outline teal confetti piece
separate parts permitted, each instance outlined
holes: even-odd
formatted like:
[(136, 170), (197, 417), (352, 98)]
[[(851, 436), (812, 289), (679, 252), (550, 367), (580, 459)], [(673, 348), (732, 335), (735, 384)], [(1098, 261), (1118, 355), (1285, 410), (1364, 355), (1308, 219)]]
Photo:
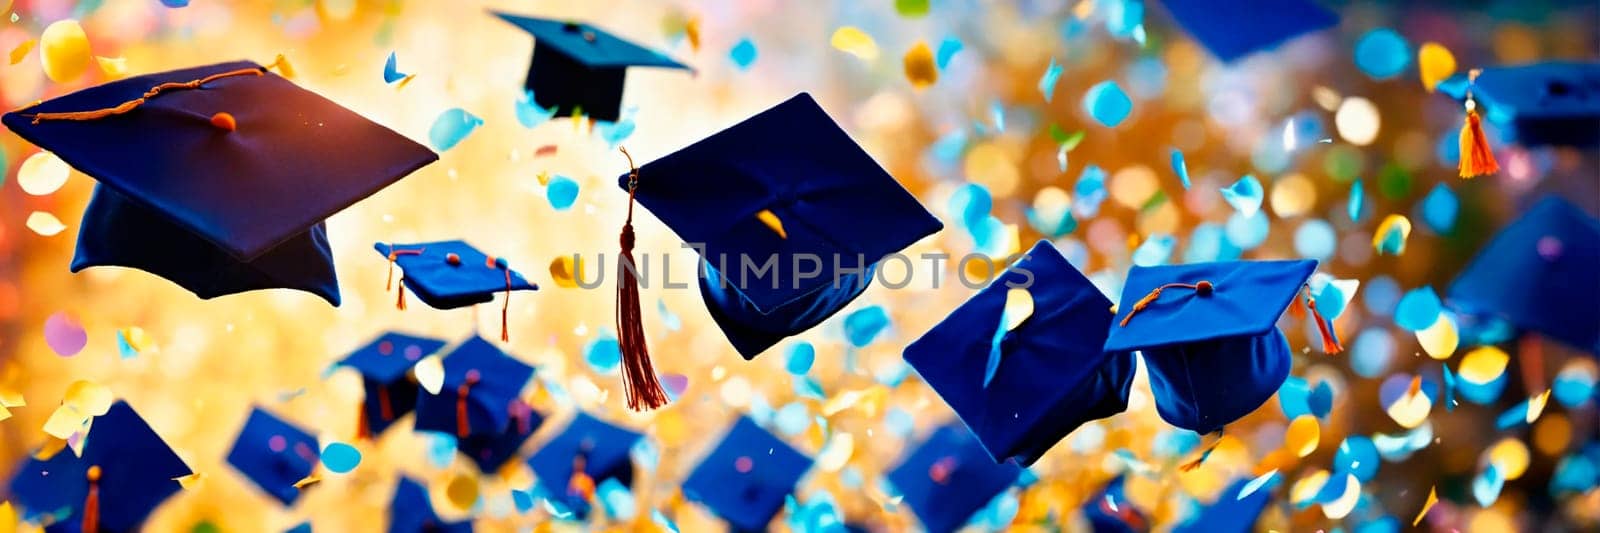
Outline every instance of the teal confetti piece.
[(790, 374), (798, 376), (807, 374), (815, 361), (815, 348), (811, 343), (804, 341), (799, 341), (790, 347), (787, 356), (786, 365), (786, 369)]
[(1480, 475), (1475, 477), (1472, 483), (1472, 493), (1475, 501), (1483, 508), (1487, 508), (1497, 501), (1504, 484), (1504, 480), (1495, 464), (1490, 464)]
[(530, 90), (524, 92), (522, 96), (518, 98), (515, 104), (515, 114), (519, 123), (526, 128), (533, 128), (552, 119), (558, 110), (556, 106), (546, 109), (537, 104), (534, 93)]
[(630, 107), (623, 111), (617, 122), (609, 122), (603, 121), (596, 124), (595, 131), (608, 145), (608, 150), (615, 150), (621, 143), (632, 135), (636, 129), (634, 118), (637, 112), (637, 107)]
[(1083, 102), (1084, 110), (1100, 124), (1107, 127), (1115, 127), (1119, 125), (1132, 113), (1132, 102), (1130, 98), (1116, 82), (1108, 80), (1099, 83), (1090, 88), (1085, 95)]
[[(119, 354), (121, 360), (133, 359), (139, 355), (138, 350), (134, 348), (127, 338), (124, 330), (118, 330), (117, 337)], [(0, 155), (0, 165), (4, 164), (3, 155)], [(0, 170), (5, 167), (0, 166)], [(0, 153), (4, 153), (1, 149)]]
[(1354, 60), (1359, 69), (1373, 79), (1382, 80), (1393, 78), (1401, 74), (1409, 64), (1412, 56), (1408, 43), (1400, 34), (1389, 28), (1377, 28), (1366, 33), (1357, 41), (1354, 54)]
[(1038, 81), (1038, 88), (1044, 99), (1047, 103), (1051, 102), (1059, 79), (1064, 68), (1052, 58), (1044, 73)]
[(858, 348), (867, 346), (884, 330), (890, 325), (889, 315), (882, 306), (873, 305), (853, 312), (848, 315), (844, 324), (845, 334), (851, 345)]
[(1408, 292), (1400, 299), (1395, 311), (1395, 324), (1401, 328), (1413, 332), (1422, 330), (1431, 326), (1438, 320), (1443, 309), (1441, 301), (1431, 286), (1424, 286)]
[(579, 184), (574, 180), (565, 176), (557, 175), (551, 178), (546, 188), (547, 199), (552, 207), (558, 211), (567, 211), (574, 204), (580, 189)]
[(531, 492), (517, 489), (512, 489), (511, 494), (514, 508), (518, 514), (525, 514), (533, 509), (535, 504), (533, 496)]
[(1170, 164), (1174, 173), (1179, 179), (1184, 189), (1187, 190), (1191, 187), (1191, 182), (1184, 155), (1181, 151), (1173, 147), (1170, 151)]
[(1164, 234), (1156, 234), (1151, 236), (1138, 246), (1132, 256), (1133, 265), (1147, 267), (1167, 264), (1178, 242), (1173, 236)]
[(758, 51), (754, 42), (747, 37), (740, 40), (729, 52), (729, 57), (741, 71), (746, 70), (756, 61), (758, 55)]
[(443, 152), (455, 147), (476, 129), (483, 125), (484, 121), (478, 117), (460, 108), (453, 108), (443, 112), (434, 122), (429, 131), (429, 139), (432, 146), (436, 151)]
[(397, 68), (397, 57), (395, 52), (391, 52), (386, 60), (383, 75), (386, 84), (393, 84), (402, 80), (407, 77), (407, 74), (399, 72)]
[(1372, 480), (1380, 470), (1380, 458), (1376, 447), (1371, 439), (1362, 435), (1353, 435), (1345, 439), (1337, 450), (1333, 465), (1335, 473), (1346, 473), (1354, 475), (1363, 482)]
[(323, 449), (320, 458), (322, 463), (329, 471), (339, 474), (344, 474), (354, 470), (360, 464), (362, 457), (361, 453), (354, 447), (346, 443), (334, 442)]
[(936, 52), (936, 65), (940, 70), (944, 70), (954, 55), (963, 49), (963, 44), (957, 39), (953, 37), (948, 37), (942, 40)]
[(1073, 202), (1073, 213), (1077, 218), (1086, 220), (1094, 218), (1097, 214), (1101, 203), (1108, 197), (1108, 192), (1105, 187), (1106, 172), (1096, 165), (1090, 165), (1085, 167), (1074, 187)]
[(1262, 204), (1264, 196), (1264, 190), (1260, 181), (1252, 175), (1246, 175), (1227, 188), (1220, 189), (1225, 201), (1244, 217), (1252, 217), (1258, 213)]
[(616, 370), (621, 360), (620, 346), (614, 334), (607, 329), (602, 329), (595, 339), (589, 343), (585, 350), (585, 360), (596, 373), (606, 374)]
[(793, 385), (795, 394), (801, 397), (819, 400), (826, 400), (826, 394), (820, 384), (815, 379), (808, 376), (795, 376), (793, 380)]
[(1423, 199), (1421, 203), (1421, 218), (1425, 225), (1435, 232), (1441, 234), (1449, 234), (1454, 227), (1459, 209), (1459, 201), (1454, 192), (1443, 183), (1438, 183)]
[(1362, 180), (1357, 179), (1352, 183), (1347, 204), (1347, 212), (1351, 221), (1359, 221), (1363, 207), (1364, 195)]
[(1325, 381), (1319, 381), (1317, 385), (1312, 389), (1307, 399), (1307, 405), (1311, 414), (1320, 419), (1325, 419), (1331, 412), (1334, 397), (1331, 385)]
[(1457, 380), (1454, 373), (1450, 369), (1448, 364), (1441, 365), (1444, 383), (1445, 403), (1446, 412), (1453, 411), (1456, 404), (1455, 393)]

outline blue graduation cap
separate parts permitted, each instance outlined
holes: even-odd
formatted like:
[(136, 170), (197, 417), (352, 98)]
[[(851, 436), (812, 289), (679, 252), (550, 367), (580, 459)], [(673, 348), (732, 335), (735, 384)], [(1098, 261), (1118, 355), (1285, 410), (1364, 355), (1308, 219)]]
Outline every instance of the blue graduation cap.
[(545, 417), (520, 399), (512, 399), (506, 408), (511, 422), (499, 434), (479, 435), (470, 435), (464, 438), (458, 438), (458, 449), (478, 466), (481, 472), (488, 473), (496, 472), (516, 455), (523, 445), (543, 423)]
[(436, 514), (427, 488), (422, 483), (402, 475), (398, 481), (395, 493), (389, 511), (390, 516), (389, 533), (473, 533), (473, 528), (471, 520), (457, 522), (446, 522)]
[(57, 528), (83, 532), (136, 532), (150, 513), (181, 488), (175, 480), (193, 472), (125, 401), (117, 401), (105, 414), (94, 418), (79, 457), (63, 449), (47, 459), (29, 458), (11, 481), (10, 493), (30, 521), (53, 515)]
[(1126, 497), (1124, 488), (1125, 476), (1119, 475), (1105, 485), (1101, 491), (1081, 506), (1081, 510), (1095, 533), (1131, 533), (1148, 530), (1149, 521)]
[[(1104, 348), (1108, 352), (1139, 350), (1145, 359), (1158, 414), (1171, 425), (1205, 434), (1211, 433), (1255, 410), (1275, 393), (1288, 376), (1292, 362), (1287, 340), (1275, 323), (1300, 294), (1318, 264), (1313, 260), (1287, 261), (1236, 261), (1132, 268), (1125, 283), (1118, 313)], [(1319, 315), (1316, 320), (1326, 328)]]
[(1161, 3), (1181, 27), (1222, 62), (1228, 63), (1256, 52), (1270, 49), (1299, 36), (1336, 26), (1339, 21), (1338, 15), (1309, 0), (1273, 0), (1269, 2), (1254, 0), (1163, 0)]
[(1592, 354), (1600, 353), (1600, 274), (1600, 221), (1560, 197), (1550, 196), (1539, 201), (1517, 220), (1501, 230), (1453, 282), (1448, 289), (1448, 300), (1452, 306), (1468, 314), (1498, 316), (1524, 331), (1534, 331)]
[(253, 62), (232, 62), (128, 78), (62, 96), (3, 116), (0, 122), (24, 139), (49, 151), (100, 182), (83, 216), (72, 272), (99, 265), (138, 268), (169, 280), (204, 298), (268, 288), (288, 288), (314, 293), (336, 306), (340, 301), (332, 255), (323, 220), (437, 159), (432, 151), (325, 98), (301, 88)]
[(914, 449), (901, 463), (888, 473), (887, 478), (903, 496), (903, 501), (916, 515), (929, 533), (949, 533), (961, 528), (979, 510), (1014, 483), (1021, 476), (1022, 468), (1012, 462), (996, 463), (968, 429), (959, 424), (947, 424), (935, 430)]
[(292, 505), (302, 493), (295, 485), (313, 473), (320, 459), (319, 444), (313, 435), (273, 415), (259, 407), (254, 407), (228, 455), (227, 462), (263, 491), (287, 506)]
[(689, 500), (700, 502), (725, 520), (735, 531), (764, 531), (813, 461), (747, 417), (741, 416), (714, 450), (699, 464), (682, 484), (683, 493)]
[[(1125, 410), (1135, 367), (1132, 351), (1102, 352), (1112, 319), (1112, 303), (1047, 241), (1041, 240), (999, 277), (905, 349), (904, 358), (930, 386), (946, 400), (976, 436), (996, 463), (1014, 459), (1023, 466), (1029, 465), (1077, 427), (1091, 420), (1107, 417)], [(1033, 302), (1034, 313), (1008, 332), (1003, 318), (1008, 294), (1014, 288), (1027, 291)], [(992, 374), (986, 370), (996, 361)]]
[(361, 348), (347, 355), (339, 364), (357, 370), (362, 376), (365, 395), (359, 415), (360, 433), (363, 437), (382, 434), (397, 419), (411, 412), (415, 405), (420, 386), (408, 374), (420, 359), (436, 352), (445, 346), (446, 341), (389, 331)]
[(1173, 533), (1250, 533), (1259, 517), (1271, 500), (1271, 490), (1259, 489), (1242, 498), (1240, 496), (1252, 480), (1247, 477), (1236, 481), (1220, 494), (1213, 503), (1201, 509), (1199, 515), (1172, 529)]
[(455, 309), (492, 301), (496, 293), (505, 293), (502, 309), (501, 340), (508, 341), (507, 314), (511, 291), (538, 290), (537, 286), (512, 269), (504, 258), (489, 256), (461, 240), (411, 244), (397, 244), (375, 243), (374, 248), (389, 260), (391, 268), (386, 286), (387, 291), (393, 278), (393, 267), (398, 266), (402, 271), (397, 299), (397, 308), (405, 309), (404, 291), (409, 288), (426, 304), (436, 309)]
[[(566, 428), (543, 445), (527, 462), (543, 485), (549, 487), (554, 496), (573, 509), (584, 509), (587, 505), (588, 489), (612, 478), (631, 488), (634, 470), (629, 450), (643, 437), (640, 433), (608, 423), (580, 410)], [(575, 472), (581, 467), (583, 477), (575, 480)]]
[(1600, 63), (1545, 62), (1523, 65), (1483, 68), (1474, 82), (1469, 82), (1470, 73), (1458, 74), (1437, 84), (1436, 90), (1458, 100), (1464, 100), (1470, 91), (1476, 103), (1483, 108), (1488, 120), (1502, 127), (1511, 139), (1525, 146), (1533, 147), (1551, 145), (1586, 147), (1600, 145)]
[[(803, 332), (836, 313), (865, 290), (879, 260), (942, 228), (942, 224), (844, 132), (808, 94), (803, 93), (739, 123), (637, 169), (635, 198), (687, 242), (697, 245), (705, 266), (699, 289), (713, 318), (742, 357), (750, 359), (787, 337)], [(629, 174), (618, 180), (624, 191), (630, 187)]]
[(581, 109), (582, 113), (598, 120), (613, 121), (618, 119), (627, 67), (656, 67), (693, 70), (658, 51), (646, 48), (585, 23), (518, 16), (497, 11), (492, 13), (532, 35), (536, 42), (524, 87), (534, 95), (535, 101), (541, 107), (556, 108), (556, 116), (571, 116)]
[(512, 424), (512, 411), (522, 402), (519, 396), (523, 388), (535, 372), (534, 368), (508, 355), (486, 340), (475, 336), (456, 347), (451, 354), (442, 360), (445, 373), (443, 387), (438, 395), (422, 393), (417, 402), (415, 427), (419, 430), (435, 431), (456, 435), (459, 440), (475, 436), (500, 436)]

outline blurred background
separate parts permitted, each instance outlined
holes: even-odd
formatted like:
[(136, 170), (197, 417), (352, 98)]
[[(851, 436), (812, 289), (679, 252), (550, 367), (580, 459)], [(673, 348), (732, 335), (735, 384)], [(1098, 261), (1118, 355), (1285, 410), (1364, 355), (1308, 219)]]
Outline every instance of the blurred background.
[[(1493, 233), (1542, 195), (1557, 194), (1593, 213), (1600, 207), (1600, 154), (1590, 149), (1520, 147), (1489, 132), (1503, 171), (1468, 181), (1455, 176), (1462, 104), (1423, 87), (1417, 50), (1428, 42), (1444, 46), (1465, 69), (1560, 59), (1593, 62), (1600, 58), (1600, 6), (1566, 1), (1319, 2), (1342, 17), (1338, 25), (1229, 64), (1219, 63), (1177, 26), (1159, 3), (1118, 0), (817, 0), (426, 1), (422, 0), (0, 0), (0, 99), (8, 109), (126, 76), (240, 59), (266, 63), (283, 53), (300, 85), (423, 143), (440, 115), (459, 108), (482, 120), (435, 163), (328, 220), (344, 301), (337, 309), (309, 294), (277, 289), (203, 300), (156, 276), (116, 267), (68, 273), (81, 213), (96, 182), (77, 172), (51, 187), (50, 164), (26, 165), (39, 150), (7, 131), (0, 136), (0, 397), (15, 399), (0, 427), (0, 472), (8, 472), (48, 439), (41, 428), (74, 382), (89, 381), (130, 402), (202, 478), (162, 506), (147, 525), (149, 531), (282, 531), (308, 521), (319, 531), (380, 531), (398, 474), (425, 480), (442, 515), (473, 516), (480, 531), (654, 527), (614, 508), (583, 523), (554, 523), (546, 508), (519, 509), (511, 494), (536, 482), (523, 462), (482, 474), (440, 435), (392, 430), (374, 443), (354, 439), (361, 379), (332, 363), (389, 329), (449, 339), (496, 338), (498, 301), (477, 310), (396, 309), (383, 283), (388, 264), (371, 243), (464, 239), (508, 262), (542, 287), (511, 300), (509, 353), (539, 368), (525, 395), (548, 419), (523, 456), (581, 409), (648, 435), (635, 452), (634, 515), (658, 508), (681, 531), (717, 531), (722, 522), (677, 494), (677, 486), (737, 416), (747, 414), (816, 460), (792, 503), (877, 532), (918, 527), (880, 479), (920, 437), (954, 414), (902, 361), (901, 350), (974, 292), (955, 280), (957, 265), (885, 265), (887, 279), (913, 278), (906, 289), (872, 288), (836, 317), (746, 363), (711, 322), (696, 290), (644, 289), (644, 313), (656, 367), (673, 384), (674, 404), (647, 414), (623, 408), (613, 330), (613, 272), (598, 290), (573, 287), (562, 256), (613, 256), (628, 197), (613, 182), (627, 167), (618, 143), (643, 164), (801, 92), (810, 92), (845, 130), (946, 224), (905, 252), (1003, 257), (1049, 238), (1115, 301), (1129, 266), (1227, 259), (1314, 258), (1332, 279), (1359, 281), (1334, 316), (1346, 353), (1324, 356), (1310, 323), (1282, 322), (1296, 355), (1291, 387), (1333, 391), (1309, 454), (1288, 421), (1305, 410), (1276, 397), (1237, 425), (1197, 470), (1179, 472), (1203, 438), (1160, 421), (1141, 376), (1125, 413), (1078, 428), (973, 519), (978, 530), (1082, 530), (1078, 506), (1117, 474), (1128, 474), (1128, 499), (1160, 530), (1183, 521), (1233, 480), (1277, 471), (1282, 481), (1258, 529), (1383, 531), (1409, 526), (1434, 488), (1440, 501), (1418, 527), (1441, 531), (1573, 531), (1600, 528), (1594, 356), (1531, 336), (1515, 340), (1457, 316), (1453, 343), (1396, 324), (1400, 298), (1417, 288), (1443, 289)], [(487, 11), (589, 22), (690, 64), (695, 72), (633, 68), (617, 123), (517, 116), (533, 40)], [(228, 466), (223, 458), (252, 406), (261, 406), (332, 442), (357, 443), (363, 461), (349, 474), (328, 474), (293, 507), (281, 507)], [(65, 19), (79, 22), (95, 62), (71, 80), (50, 80), (34, 40)], [(669, 257), (675, 273), (692, 273), (698, 259), (670, 230), (642, 211), (637, 252)], [(1421, 420), (1392, 414), (1388, 390), (1422, 375), (1434, 404)], [(1317, 488), (1348, 471), (1360, 479), (1354, 510), (1333, 519)], [(1532, 424), (1497, 430), (1499, 414), (1553, 387), (1557, 394)], [(1438, 393), (1442, 365), (1485, 378), (1448, 411)], [(1247, 174), (1262, 183), (1260, 214), (1243, 216), (1220, 193)], [(1131, 115), (1113, 128), (1095, 117), (1106, 80), (1130, 96)], [(1378, 254), (1372, 242), (1390, 215), (1406, 216), (1412, 227), (1401, 254)], [(932, 51), (936, 81), (906, 66), (919, 45)], [(88, 345), (64, 355), (47, 338), (81, 332)], [(815, 531), (790, 510), (773, 521), (773, 530)], [(383, 66), (392, 53), (407, 82), (385, 83)], [(1505, 477), (1503, 489), (1478, 488), (1490, 465)], [(815, 350), (814, 365), (794, 361), (802, 343)], [(1174, 170), (1173, 152), (1182, 153), (1190, 186)], [(584, 279), (599, 276), (597, 264), (579, 264)]]

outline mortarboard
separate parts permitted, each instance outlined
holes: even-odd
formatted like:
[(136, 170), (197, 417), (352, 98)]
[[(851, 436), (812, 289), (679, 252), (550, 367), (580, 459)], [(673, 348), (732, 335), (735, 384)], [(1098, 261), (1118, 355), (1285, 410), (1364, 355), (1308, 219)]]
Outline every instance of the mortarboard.
[[(505, 302), (502, 307), (502, 341), (508, 341), (506, 318), (511, 291), (538, 290), (537, 285), (529, 282), (519, 273), (512, 269), (504, 258), (491, 257), (461, 240), (410, 244), (375, 243), (374, 248), (390, 262), (389, 282), (393, 277), (392, 267), (397, 266), (402, 270), (397, 306), (405, 310), (404, 292), (408, 287), (426, 304), (436, 309), (452, 309), (490, 302), (496, 293), (505, 293)], [(391, 284), (386, 281), (386, 290)]]
[(312, 475), (320, 459), (317, 440), (314, 436), (256, 406), (238, 435), (226, 461), (265, 492), (286, 506), (293, 505), (302, 491), (295, 485)]
[(1600, 144), (1600, 63), (1545, 62), (1541, 63), (1481, 69), (1474, 82), (1470, 73), (1458, 74), (1439, 83), (1435, 89), (1457, 100), (1465, 100), (1469, 92), (1478, 105), (1482, 106), (1489, 121), (1501, 126), (1511, 139), (1523, 145), (1532, 147), (1550, 145), (1588, 147)]
[(1255, 52), (1271, 49), (1296, 37), (1335, 26), (1340, 22), (1337, 14), (1324, 8), (1309, 0), (1274, 0), (1270, 3), (1256, 0), (1163, 0), (1161, 3), (1181, 27), (1222, 62), (1228, 63)]
[[(581, 410), (565, 429), (547, 442), (527, 461), (542, 484), (566, 503), (569, 508), (584, 509), (594, 488), (608, 479), (614, 479), (626, 486), (631, 486), (634, 470), (630, 454), (632, 447), (642, 438), (641, 434), (626, 428), (610, 424)], [(574, 471), (581, 463), (583, 477), (575, 479)]]
[(1213, 503), (1201, 509), (1199, 514), (1187, 522), (1172, 529), (1173, 533), (1248, 533), (1254, 530), (1254, 526), (1260, 515), (1271, 501), (1271, 490), (1259, 489), (1241, 498), (1242, 493), (1252, 480), (1247, 478), (1237, 480), (1221, 493)]
[(497, 471), (518, 453), (523, 445), (543, 423), (544, 417), (521, 399), (512, 399), (507, 407), (510, 422), (504, 430), (497, 434), (483, 435), (472, 435), (458, 439), (458, 449), (478, 466), (481, 472), (492, 473)]
[(63, 449), (47, 459), (30, 458), (11, 481), (10, 494), (30, 517), (53, 515), (62, 529), (81, 532), (114, 532), (137, 531), (144, 520), (164, 501), (181, 489), (175, 479), (193, 473), (161, 438), (126, 402), (118, 401), (103, 415), (94, 418), (79, 457)]
[[(1080, 424), (1124, 411), (1135, 368), (1132, 351), (1110, 353), (1101, 351), (1112, 319), (1112, 303), (1047, 241), (1042, 240), (997, 279), (951, 313), (934, 328), (906, 347), (904, 358), (945, 399), (977, 437), (996, 463), (1015, 458), (1020, 465), (1030, 465)], [(1008, 292), (1025, 289), (1035, 311), (1009, 331), (1004, 331)], [(1000, 358), (990, 381), (986, 382), (987, 366), (995, 354)]]
[(411, 412), (418, 396), (419, 384), (407, 375), (420, 359), (436, 352), (445, 346), (446, 341), (391, 332), (383, 335), (345, 357), (339, 364), (356, 369), (362, 376), (365, 395), (359, 418), (362, 436), (380, 435), (397, 419)]
[(446, 522), (439, 518), (434, 510), (428, 490), (424, 485), (406, 476), (400, 476), (390, 509), (389, 533), (472, 533), (473, 527), (471, 520), (457, 522)]
[(533, 95), (538, 106), (556, 109), (556, 116), (570, 116), (580, 112), (597, 120), (615, 121), (619, 118), (626, 68), (631, 67), (656, 67), (693, 70), (662, 53), (636, 44), (585, 23), (525, 17), (499, 12), (492, 12), (498, 17), (531, 34), (536, 41), (525, 86)]
[(1521, 330), (1534, 331), (1593, 354), (1600, 354), (1600, 310), (1595, 304), (1600, 298), (1600, 245), (1600, 221), (1560, 197), (1550, 196), (1539, 201), (1520, 218), (1501, 230), (1453, 282), (1447, 291), (1450, 305), (1469, 314), (1496, 314)]
[(1104, 488), (1092, 498), (1084, 503), (1081, 508), (1092, 530), (1096, 533), (1130, 533), (1147, 530), (1149, 522), (1145, 515), (1138, 510), (1126, 496), (1124, 488), (1125, 478), (1122, 474), (1106, 484)]
[[(1275, 325), (1281, 315), (1302, 292), (1317, 263), (1313, 260), (1287, 261), (1238, 261), (1131, 268), (1125, 283), (1119, 309), (1104, 349), (1109, 352), (1139, 350), (1146, 362), (1158, 414), (1170, 424), (1204, 434), (1211, 433), (1256, 409), (1276, 392), (1287, 377), (1292, 363), (1287, 340)], [(1315, 302), (1307, 301), (1320, 327), (1328, 326), (1315, 311)]]
[(926, 530), (931, 533), (947, 533), (957, 530), (969, 521), (973, 515), (1018, 479), (1024, 470), (1013, 462), (996, 463), (967, 428), (959, 424), (947, 424), (935, 430), (900, 463), (886, 477), (903, 496), (903, 501), (917, 516)]
[[(522, 401), (519, 396), (523, 388), (534, 373), (534, 368), (508, 355), (481, 337), (474, 336), (457, 347), (443, 360), (444, 382), (439, 394), (420, 394), (416, 409), (416, 429), (454, 434), (459, 440), (477, 436), (500, 436), (511, 426), (513, 412)], [(531, 425), (531, 418), (526, 424), (519, 419), (518, 424)]]
[(207, 298), (260, 289), (289, 288), (314, 293), (336, 306), (340, 301), (331, 250), (323, 220), (437, 159), (432, 151), (325, 98), (305, 90), (252, 62), (231, 62), (129, 78), (82, 90), (4, 115), (4, 126), (100, 182), (84, 216), (71, 271), (97, 266), (122, 266), (148, 271)]
[(747, 417), (741, 416), (713, 451), (699, 463), (682, 485), (683, 494), (690, 500), (700, 502), (726, 521), (735, 531), (763, 531), (782, 507), (800, 479), (811, 466), (812, 460), (767, 431)]

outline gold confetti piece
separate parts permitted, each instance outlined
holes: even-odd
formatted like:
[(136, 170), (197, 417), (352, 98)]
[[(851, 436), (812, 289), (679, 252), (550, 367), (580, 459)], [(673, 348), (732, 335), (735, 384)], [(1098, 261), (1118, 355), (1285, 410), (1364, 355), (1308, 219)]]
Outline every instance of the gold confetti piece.
[(1496, 466), (1496, 470), (1508, 481), (1518, 479), (1525, 473), (1530, 461), (1529, 449), (1522, 441), (1514, 437), (1505, 437), (1485, 451), (1488, 463)]
[(66, 229), (66, 226), (56, 217), (48, 212), (37, 211), (30, 214), (26, 222), (26, 226), (37, 234), (46, 237), (53, 236), (60, 233)]
[(68, 19), (55, 22), (46, 27), (40, 38), (40, 56), (44, 71), (48, 78), (57, 83), (67, 83), (75, 81), (87, 71), (92, 60), (88, 38), (81, 25), (75, 20)]
[(548, 186), (552, 176), (548, 171), (540, 171), (536, 176), (537, 183), (541, 186)]
[(562, 255), (552, 260), (549, 269), (552, 279), (558, 287), (567, 288), (578, 288), (576, 277), (582, 270), (582, 261), (576, 255), (570, 256)]
[(17, 173), (17, 183), (25, 193), (36, 196), (48, 195), (57, 191), (65, 184), (70, 174), (70, 167), (53, 153), (41, 151), (29, 156), (20, 166)]
[(787, 234), (781, 220), (770, 210), (764, 209), (757, 213), (757, 218), (770, 229), (780, 236), (780, 238), (787, 239)]
[(416, 76), (416, 74), (409, 74), (403, 78), (396, 84), (395, 89), (397, 91), (404, 89)]
[(1073, 9), (1073, 13), (1074, 17), (1080, 20), (1086, 20), (1094, 14), (1096, 2), (1093, 0), (1080, 0)]
[(1427, 91), (1431, 93), (1435, 91), (1437, 85), (1454, 74), (1457, 68), (1457, 63), (1451, 52), (1442, 45), (1434, 42), (1426, 42), (1418, 49), (1418, 63), (1421, 81)]
[(830, 42), (834, 48), (857, 57), (866, 61), (874, 61), (879, 55), (879, 49), (873, 38), (862, 30), (853, 26), (844, 26), (837, 29), (832, 35)]
[(1416, 332), (1415, 335), (1425, 352), (1432, 358), (1438, 360), (1446, 360), (1453, 354), (1459, 343), (1459, 334), (1453, 318), (1447, 313), (1442, 313), (1432, 325)]
[(440, 358), (435, 355), (430, 355), (419, 360), (413, 368), (413, 373), (421, 387), (430, 394), (437, 395), (442, 388), (444, 379), (444, 370)]
[(1430, 485), (1430, 492), (1422, 507), (1413, 520), (1413, 527), (1417, 527), (1431, 509), (1438, 501), (1436, 493), (1436, 487)]
[(1291, 487), (1289, 494), (1291, 503), (1301, 504), (1311, 501), (1322, 489), (1327, 482), (1330, 474), (1324, 470), (1318, 469), (1297, 480)]
[(1529, 424), (1533, 424), (1541, 415), (1546, 405), (1552, 390), (1548, 389), (1541, 394), (1529, 398), (1525, 421)]
[(103, 74), (109, 79), (118, 79), (126, 76), (128, 72), (127, 60), (123, 57), (110, 57), (96, 56), (95, 58)]
[(48, 461), (61, 451), (66, 449), (67, 442), (63, 439), (53, 438), (48, 438), (33, 455), (33, 458), (40, 461)]
[(198, 487), (199, 483), (204, 480), (204, 475), (200, 472), (195, 472), (188, 475), (175, 478), (171, 480), (178, 482), (183, 490), (189, 490)]
[(75, 406), (65, 404), (56, 408), (42, 428), (45, 433), (56, 438), (65, 440), (78, 431), (87, 423), (88, 417), (84, 416)]
[(130, 348), (135, 352), (142, 355), (155, 354), (159, 353), (160, 349), (153, 339), (146, 331), (139, 327), (135, 326), (118, 329), (119, 338)]
[(37, 41), (30, 39), (19, 44), (10, 51), (10, 64), (15, 65), (21, 62), (34, 47)]
[(690, 45), (692, 51), (696, 52), (700, 49), (701, 43), (701, 19), (697, 16), (689, 18), (684, 28), (686, 37)]
[[(17, 533), (19, 517), (13, 506), (9, 501), (0, 502), (0, 533)], [(0, 9), (0, 13), (4, 13), (5, 9)], [(7, 0), (8, 7), (9, 9), (9, 0)]]
[(79, 380), (69, 385), (63, 403), (72, 406), (78, 412), (87, 416), (100, 416), (106, 413), (114, 401), (114, 396), (110, 389), (102, 385), (86, 380)]
[(1471, 351), (1464, 355), (1457, 372), (1460, 378), (1471, 383), (1481, 385), (1487, 385), (1505, 373), (1510, 357), (1502, 350), (1494, 346), (1482, 346)]
[(294, 483), (294, 487), (302, 491), (319, 483), (323, 480), (315, 471), (312, 474)]
[(1426, 394), (1416, 393), (1408, 393), (1400, 397), (1391, 405), (1386, 408), (1387, 414), (1397, 423), (1408, 430), (1418, 427), (1427, 418), (1432, 406), (1431, 400)]
[(925, 41), (918, 41), (905, 55), (903, 59), (904, 69), (906, 77), (916, 89), (922, 89), (932, 85), (937, 81), (938, 73), (933, 53)]
[(842, 469), (848, 462), (854, 452), (854, 437), (849, 433), (841, 432), (833, 435), (816, 458), (816, 466), (825, 472), (836, 472)]
[(1324, 86), (1315, 86), (1312, 91), (1312, 97), (1319, 107), (1327, 111), (1332, 112), (1336, 111), (1343, 100), (1343, 96), (1335, 90)]
[(280, 53), (276, 55), (274, 62), (277, 68), (278, 74), (282, 77), (288, 79), (294, 79), (296, 76), (296, 71), (284, 54)]
[(457, 473), (448, 483), (446, 489), (447, 500), (456, 508), (463, 511), (471, 509), (479, 499), (479, 484), (471, 475), (464, 473)]
[(1384, 219), (1374, 232), (1372, 244), (1379, 255), (1399, 255), (1403, 254), (1406, 242), (1412, 229), (1409, 219), (1402, 215), (1396, 214), (1391, 214)]
[(20, 391), (7, 389), (0, 389), (0, 406), (9, 407), (22, 407), (27, 405), (24, 396)]
[(1015, 329), (1034, 313), (1034, 300), (1028, 290), (1023, 288), (1013, 288), (1008, 290), (1003, 315), (1006, 320), (1005, 330), (1010, 331)]
[(5, 405), (0, 405), (0, 422), (8, 419), (12, 417), (10, 410)]
[(1320, 441), (1320, 427), (1315, 416), (1308, 414), (1297, 416), (1289, 425), (1285, 437), (1285, 447), (1299, 457), (1306, 457), (1315, 451)]

